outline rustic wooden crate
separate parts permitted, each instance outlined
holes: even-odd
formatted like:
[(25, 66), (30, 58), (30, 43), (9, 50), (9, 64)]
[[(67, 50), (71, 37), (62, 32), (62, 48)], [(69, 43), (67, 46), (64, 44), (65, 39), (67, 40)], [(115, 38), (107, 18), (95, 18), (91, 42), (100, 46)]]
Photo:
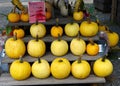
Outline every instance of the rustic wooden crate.
[(112, 0), (94, 0), (94, 2), (95, 8), (103, 12), (111, 12), (111, 10)]

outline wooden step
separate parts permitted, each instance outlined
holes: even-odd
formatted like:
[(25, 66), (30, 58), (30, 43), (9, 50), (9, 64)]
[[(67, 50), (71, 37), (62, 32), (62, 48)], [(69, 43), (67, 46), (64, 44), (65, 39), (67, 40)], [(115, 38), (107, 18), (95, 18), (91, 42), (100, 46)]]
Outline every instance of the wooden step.
[[(50, 53), (52, 52), (48, 52), (42, 57), (40, 57), (47, 60), (48, 62), (52, 62), (53, 60), (54, 59), (58, 56), (54, 56), (53, 54)], [(82, 58), (82, 59), (90, 61), (93, 61), (101, 57), (99, 54), (95, 56), (90, 56), (86, 54), (84, 54)], [(79, 56), (76, 56), (71, 53), (67, 53), (66, 55), (60, 57), (65, 57), (66, 58), (70, 61), (74, 61), (74, 60), (78, 59)], [(37, 58), (32, 57), (27, 54), (23, 57), (24, 59), (24, 60), (29, 62), (33, 62), (37, 60)], [(12, 59), (7, 56), (5, 56), (2, 61), (2, 63), (10, 63), (14, 61), (16, 59)]]
[(45, 79), (38, 79), (32, 76), (29, 78), (25, 80), (21, 81), (14, 80), (10, 75), (9, 73), (3, 73), (0, 78), (0, 86), (4, 86), (9, 85), (7, 86), (15, 85), (19, 86), (17, 85), (25, 85), (23, 86), (28, 85), (51, 85), (60, 84), (58, 85), (63, 84), (80, 84), (95, 83), (105, 83), (106, 82), (105, 78), (101, 78), (94, 75), (90, 75), (88, 78), (84, 79), (78, 79), (74, 78), (71, 74), (68, 78), (64, 79), (56, 79), (51, 76)]

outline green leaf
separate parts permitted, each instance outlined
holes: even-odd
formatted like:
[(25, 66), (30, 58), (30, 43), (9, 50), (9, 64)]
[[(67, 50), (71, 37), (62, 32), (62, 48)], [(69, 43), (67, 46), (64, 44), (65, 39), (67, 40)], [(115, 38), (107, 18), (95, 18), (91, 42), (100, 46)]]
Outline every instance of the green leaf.
[(10, 27), (6, 27), (6, 34), (8, 35), (12, 32), (12, 28)]

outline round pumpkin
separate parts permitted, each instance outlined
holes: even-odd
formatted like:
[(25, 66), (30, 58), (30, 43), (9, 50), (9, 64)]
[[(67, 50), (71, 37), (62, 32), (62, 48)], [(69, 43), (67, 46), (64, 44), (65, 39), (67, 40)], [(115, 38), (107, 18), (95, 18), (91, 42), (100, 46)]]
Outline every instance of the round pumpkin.
[(45, 54), (46, 48), (45, 42), (43, 40), (37, 39), (32, 39), (34, 40), (30, 40), (27, 45), (27, 50), (29, 55), (33, 57), (37, 57), (35, 58), (41, 57)]
[(52, 54), (56, 56), (61, 56), (65, 55), (68, 51), (68, 44), (65, 40), (61, 40), (57, 39), (58, 40), (54, 40), (51, 44), (50, 49)]
[(78, 37), (79, 38), (73, 38), (71, 42), (70, 43), (70, 51), (75, 55), (81, 55), (85, 53), (86, 48), (86, 44), (84, 40)]
[(77, 12), (73, 12), (73, 19), (78, 21), (83, 19), (84, 17), (84, 13), (81, 11), (75, 11)]
[(91, 69), (90, 64), (85, 60), (78, 60), (80, 59), (76, 60), (72, 63), (71, 70), (72, 75), (76, 78), (82, 79), (86, 78), (90, 75)]
[(32, 37), (36, 38), (36, 35), (38, 35), (38, 38), (41, 38), (45, 36), (46, 34), (46, 28), (44, 24), (40, 23), (35, 23), (37, 24), (32, 24), (30, 28), (30, 33)]
[(15, 28), (13, 31), (13, 35), (17, 34), (17, 38), (23, 38), (25, 35), (25, 31), (21, 28)]
[(50, 76), (50, 66), (47, 60), (43, 59), (39, 59), (33, 63), (32, 66), (32, 75), (37, 78), (42, 78), (40, 79), (45, 78), (46, 78)]
[(77, 36), (79, 29), (79, 24), (77, 23), (68, 23), (67, 25), (66, 23), (64, 30), (65, 30), (65, 34), (68, 36), (72, 37)]
[(69, 76), (71, 68), (71, 64), (70, 64), (69, 60), (63, 57), (58, 57), (54, 59), (51, 64), (51, 72), (52, 76), (58, 79), (68, 78), (67, 77)]
[(118, 33), (112, 31), (108, 31), (105, 33), (107, 33), (109, 44), (110, 47), (113, 47), (117, 45), (119, 41), (119, 37)]
[(46, 11), (46, 20), (47, 20), (51, 19), (52, 15), (52, 13), (48, 11)]
[(91, 37), (91, 36), (95, 36), (98, 32), (98, 24), (92, 21), (83, 21), (80, 26), (80, 32), (82, 36)]
[(28, 13), (24, 13), (22, 12), (20, 16), (20, 20), (24, 22), (28, 22), (29, 20), (29, 14)]
[(8, 21), (14, 23), (20, 22), (19, 21), (20, 19), (20, 15), (19, 14), (14, 12), (10, 12), (8, 15)]
[(98, 54), (99, 52), (99, 45), (96, 43), (91, 39), (89, 43), (87, 44), (86, 49), (86, 53), (89, 55), (94, 56)]
[(15, 62), (14, 60), (10, 66), (10, 73), (11, 77), (15, 79), (16, 80), (24, 80), (28, 78), (29, 76), (30, 78), (31, 72), (31, 67), (30, 63), (26, 62), (28, 61), (19, 60), (15, 60)]
[(110, 60), (106, 58), (103, 57), (98, 59), (94, 62), (93, 66), (93, 70), (96, 75), (100, 77), (106, 77), (110, 75), (111, 73), (112, 75), (113, 70), (113, 66)]
[(10, 58), (19, 58), (24, 55), (26, 51), (26, 47), (25, 44), (22, 39), (16, 39), (12, 37), (12, 38), (7, 39), (5, 43), (5, 49), (6, 55)]

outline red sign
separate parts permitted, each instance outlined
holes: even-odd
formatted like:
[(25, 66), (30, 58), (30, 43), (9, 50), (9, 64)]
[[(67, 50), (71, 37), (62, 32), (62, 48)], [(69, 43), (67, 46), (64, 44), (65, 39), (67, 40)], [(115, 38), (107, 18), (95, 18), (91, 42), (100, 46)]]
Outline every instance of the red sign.
[(45, 12), (45, 2), (43, 1), (36, 1), (38, 2), (34, 1), (36, 2), (32, 1), (34, 2), (29, 2), (29, 7), (28, 5), (29, 13), (29, 22), (31, 23), (35, 23), (36, 21), (41, 22), (45, 22), (46, 21)]

